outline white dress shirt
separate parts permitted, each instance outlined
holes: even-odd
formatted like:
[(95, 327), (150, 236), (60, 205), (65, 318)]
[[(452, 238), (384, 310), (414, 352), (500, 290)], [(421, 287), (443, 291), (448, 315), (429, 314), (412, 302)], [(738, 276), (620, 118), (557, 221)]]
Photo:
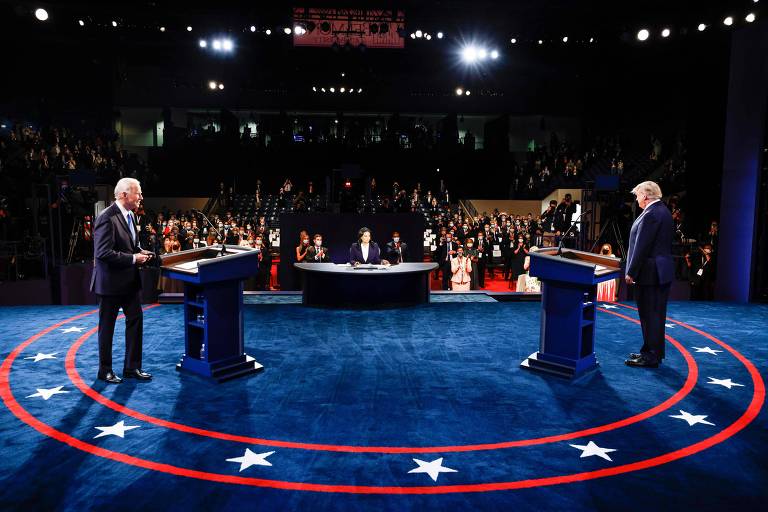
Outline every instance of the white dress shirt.
[(368, 262), (369, 244), (362, 244), (361, 242), (361, 250), (363, 257), (364, 262)]
[[(133, 225), (133, 231), (130, 233), (135, 244), (137, 235), (136, 230), (136, 224), (133, 220), (128, 218), (132, 216), (132, 211), (126, 209), (119, 201), (115, 201), (115, 202), (120, 210), (123, 217), (129, 227)], [(133, 263), (136, 264), (136, 256), (137, 255), (133, 254)]]

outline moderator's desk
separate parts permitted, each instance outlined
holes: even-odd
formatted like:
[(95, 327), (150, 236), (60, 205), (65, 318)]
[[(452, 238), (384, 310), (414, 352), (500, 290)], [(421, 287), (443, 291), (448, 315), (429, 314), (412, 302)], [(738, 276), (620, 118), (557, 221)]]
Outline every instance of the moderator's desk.
[(356, 269), (349, 266), (330, 263), (293, 263), (300, 270), (302, 276), (303, 304), (314, 306), (339, 306), (343, 305), (360, 306), (390, 305), (394, 304), (405, 305), (428, 303), (430, 292), (430, 272), (438, 268), (437, 263), (404, 263), (380, 269)]

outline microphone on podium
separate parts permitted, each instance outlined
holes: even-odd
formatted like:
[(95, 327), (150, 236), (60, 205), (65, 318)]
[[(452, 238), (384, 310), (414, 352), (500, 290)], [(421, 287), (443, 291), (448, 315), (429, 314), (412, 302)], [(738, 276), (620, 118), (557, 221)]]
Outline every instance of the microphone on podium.
[(222, 244), (220, 255), (226, 255), (227, 253), (225, 242), (224, 238), (220, 232), (213, 224), (203, 212), (197, 209), (193, 208), (190, 210), (194, 213), (200, 214), (221, 240)]

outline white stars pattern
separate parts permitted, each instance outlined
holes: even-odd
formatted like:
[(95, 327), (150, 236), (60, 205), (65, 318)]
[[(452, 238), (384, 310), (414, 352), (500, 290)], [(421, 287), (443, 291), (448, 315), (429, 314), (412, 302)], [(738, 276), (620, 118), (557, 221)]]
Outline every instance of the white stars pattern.
[(31, 395), (28, 395), (27, 398), (39, 397), (46, 401), (50, 399), (53, 396), (58, 394), (69, 393), (69, 391), (62, 391), (63, 386), (57, 386), (57, 387), (45, 389), (46, 388), (37, 388), (37, 392)]
[(139, 426), (125, 425), (124, 419), (111, 426), (107, 426), (95, 427), (93, 428), (102, 431), (93, 438), (93, 439), (111, 435), (123, 438), (125, 437), (125, 432), (134, 429), (139, 428)]
[(64, 329), (60, 329), (61, 332), (66, 333), (70, 333), (75, 332), (79, 333), (83, 331), (85, 329), (81, 327), (73, 327), (75, 326)]
[(426, 473), (436, 482), (440, 473), (454, 473), (459, 471), (442, 465), (443, 459), (442, 457), (429, 462), (414, 458), (413, 461), (417, 463), (419, 467), (411, 469), (408, 473)]
[(601, 307), (607, 309), (618, 309), (618, 307), (613, 305), (607, 304), (601, 304)]
[(42, 360), (51, 359), (56, 359), (55, 355), (59, 353), (58, 352), (50, 353), (51, 354), (42, 353), (38, 352), (35, 356), (31, 356), (23, 358), (26, 360), (31, 360), (36, 363)]
[(694, 415), (683, 410), (679, 410), (680, 414), (678, 415), (670, 415), (670, 417), (686, 421), (690, 427), (700, 423), (702, 424), (714, 426), (715, 424), (705, 420), (707, 417), (707, 415)]
[(244, 455), (240, 457), (226, 459), (226, 461), (231, 462), (239, 463), (240, 467), (239, 472), (240, 472), (254, 465), (265, 466), (272, 466), (272, 464), (265, 459), (276, 452), (272, 451), (257, 454), (247, 448), (246, 449)]
[(697, 353), (707, 353), (715, 356), (719, 353), (724, 351), (721, 350), (717, 350), (713, 349), (710, 347), (691, 347), (696, 350)]
[(734, 387), (744, 387), (744, 385), (733, 382), (730, 378), (726, 379), (719, 379), (711, 377), (707, 377), (711, 380), (706, 384), (720, 385), (729, 389), (731, 389)]
[(618, 451), (616, 449), (604, 448), (597, 446), (593, 441), (589, 441), (587, 445), (580, 445), (570, 444), (570, 446), (577, 449), (582, 450), (580, 457), (581, 458), (592, 456), (597, 456), (612, 462), (612, 460), (607, 453)]

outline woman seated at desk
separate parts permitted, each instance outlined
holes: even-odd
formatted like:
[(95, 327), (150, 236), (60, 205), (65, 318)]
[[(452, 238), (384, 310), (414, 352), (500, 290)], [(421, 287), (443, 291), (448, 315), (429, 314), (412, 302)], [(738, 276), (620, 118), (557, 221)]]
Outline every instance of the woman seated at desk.
[(388, 267), (389, 261), (381, 258), (380, 248), (376, 243), (371, 241), (371, 231), (366, 227), (362, 227), (358, 233), (358, 242), (353, 244), (350, 248), (350, 252), (349, 261), (351, 265), (356, 266), (360, 264), (382, 264)]

